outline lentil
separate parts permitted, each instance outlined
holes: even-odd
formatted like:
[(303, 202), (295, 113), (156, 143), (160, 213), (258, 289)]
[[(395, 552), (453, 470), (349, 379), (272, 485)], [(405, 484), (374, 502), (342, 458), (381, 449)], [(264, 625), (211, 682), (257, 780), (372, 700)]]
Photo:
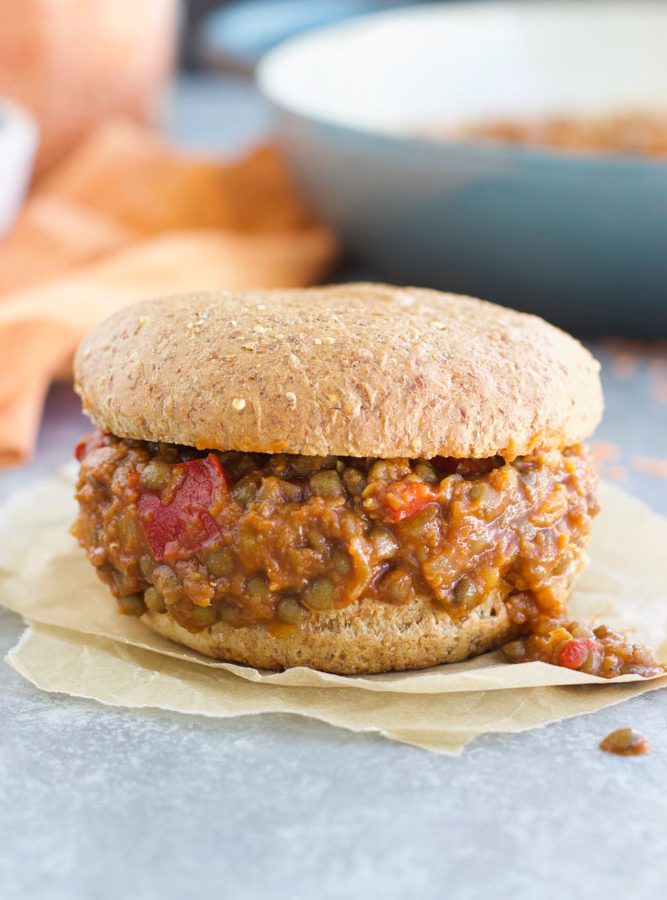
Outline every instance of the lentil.
[(215, 551), (209, 554), (205, 559), (205, 563), (208, 573), (214, 577), (226, 577), (232, 574), (234, 570), (234, 563), (233, 556), (230, 550), (226, 549), (219, 551)]
[(172, 471), (172, 467), (169, 462), (157, 459), (150, 461), (143, 470), (140, 477), (142, 487), (147, 490), (154, 491), (159, 491), (166, 486), (171, 477)]
[(249, 505), (254, 499), (258, 490), (258, 486), (253, 477), (244, 478), (235, 485), (232, 491), (233, 498), (239, 503), (245, 506)]
[(479, 590), (476, 584), (467, 576), (463, 576), (454, 588), (454, 601), (468, 610), (473, 607), (478, 596)]
[(218, 613), (220, 619), (223, 623), (237, 627), (243, 624), (243, 616), (241, 610), (235, 605), (228, 603), (224, 603), (220, 605)]
[(157, 613), (161, 613), (165, 612), (166, 608), (165, 600), (162, 594), (155, 588), (151, 586), (144, 591), (144, 602), (147, 608), (152, 611)]
[(361, 494), (366, 486), (366, 479), (362, 473), (357, 469), (353, 467), (346, 467), (343, 473), (343, 480), (348, 491), (353, 495), (357, 496)]
[(346, 553), (340, 552), (333, 553), (331, 560), (331, 566), (334, 572), (343, 576), (349, 575), (352, 571), (352, 563), (350, 558)]
[(123, 614), (134, 616), (141, 616), (145, 611), (145, 607), (141, 595), (137, 594), (132, 594), (128, 595), (117, 597), (118, 607)]
[(334, 599), (334, 587), (331, 581), (326, 578), (315, 580), (305, 591), (303, 597), (304, 601), (308, 607), (317, 610), (324, 610), (332, 607)]
[(384, 599), (388, 602), (396, 604), (400, 604), (406, 602), (410, 597), (412, 593), (412, 581), (409, 574), (405, 570), (399, 569), (394, 569), (388, 573), (382, 578), (379, 586), (379, 590)]
[(258, 600), (266, 600), (269, 596), (269, 589), (265, 579), (260, 576), (256, 576), (247, 580), (246, 587), (247, 591), (251, 598)]
[(141, 573), (148, 582), (152, 577), (155, 563), (151, 557), (147, 555), (143, 555), (140, 559), (139, 565)]
[(339, 475), (335, 470), (325, 469), (311, 476), (309, 482), (310, 490), (316, 495), (327, 498), (332, 498), (342, 496), (345, 492), (344, 487)]
[(377, 527), (370, 532), (369, 538), (373, 546), (377, 560), (382, 561), (390, 559), (395, 556), (399, 548), (398, 542), (392, 533), (387, 528)]
[(430, 484), (434, 484), (438, 483), (439, 479), (434, 467), (430, 462), (424, 460), (420, 460), (415, 463), (414, 468), (415, 474), (419, 476), (420, 479)]
[(291, 467), (295, 476), (300, 477), (307, 477), (312, 473), (318, 471), (322, 466), (323, 458), (315, 456), (311, 457), (307, 456), (291, 456)]
[(191, 615), (193, 620), (197, 625), (204, 626), (212, 624), (217, 620), (217, 614), (215, 608), (211, 607), (206, 607), (194, 606)]
[(277, 607), (277, 612), (280, 619), (285, 622), (296, 625), (300, 624), (306, 616), (306, 611), (296, 598), (290, 597), (285, 597), (280, 600)]

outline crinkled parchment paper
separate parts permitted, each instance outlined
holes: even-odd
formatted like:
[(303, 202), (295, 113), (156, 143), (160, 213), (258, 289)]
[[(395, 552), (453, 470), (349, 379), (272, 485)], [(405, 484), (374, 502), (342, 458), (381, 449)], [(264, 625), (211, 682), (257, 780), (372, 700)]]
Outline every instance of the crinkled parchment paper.
[(476, 736), (490, 732), (516, 733), (560, 719), (591, 712), (659, 687), (659, 681), (612, 685), (602, 689), (594, 686), (525, 688), (516, 690), (448, 692), (426, 694), (360, 691), (349, 688), (338, 689), (287, 687), (250, 682), (218, 668), (194, 665), (187, 660), (164, 656), (120, 642), (42, 625), (34, 625), (8, 656), (9, 663), (36, 686), (48, 690), (96, 700), (109, 705), (137, 708), (150, 707), (217, 718), (224, 718), (261, 713), (288, 713), (309, 717), (357, 732), (377, 732), (391, 739), (433, 751), (456, 754)]
[[(263, 712), (289, 712), (313, 717), (354, 730), (371, 730), (430, 749), (453, 753), (478, 734), (495, 731), (518, 731), (607, 706), (648, 690), (667, 685), (667, 676), (648, 681), (625, 675), (623, 686), (570, 670), (538, 663), (506, 664), (499, 654), (489, 654), (468, 662), (416, 672), (360, 677), (336, 676), (301, 668), (275, 673), (214, 661), (155, 635), (134, 618), (118, 615), (108, 593), (67, 530), (75, 515), (71, 472), (65, 472), (12, 498), (0, 512), (0, 603), (36, 624), (25, 640), (9, 654), (11, 665), (40, 687), (123, 706), (149, 706), (222, 717)], [(601, 485), (603, 511), (595, 522), (590, 565), (579, 581), (572, 603), (573, 617), (623, 629), (656, 648), (658, 657), (667, 660), (667, 521), (614, 486)]]

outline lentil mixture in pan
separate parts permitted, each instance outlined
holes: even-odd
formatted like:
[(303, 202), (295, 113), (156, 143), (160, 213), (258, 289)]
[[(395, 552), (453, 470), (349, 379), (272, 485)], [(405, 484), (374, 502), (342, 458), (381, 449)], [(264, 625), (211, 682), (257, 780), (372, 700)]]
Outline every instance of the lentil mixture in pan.
[(515, 145), (549, 148), (568, 153), (593, 152), (651, 157), (658, 160), (667, 159), (667, 119), (664, 115), (641, 111), (627, 111), (599, 117), (593, 116), (579, 118), (563, 116), (536, 120), (500, 119), (472, 123), (457, 130), (443, 127), (430, 129), (423, 135), (430, 139), (448, 140), (457, 139), (486, 140)]
[(197, 451), (191, 448), (121, 439), (97, 432), (76, 448), (81, 467), (77, 493), (81, 514), (72, 529), (102, 579), (110, 586), (123, 613), (164, 612), (193, 633), (220, 622), (234, 626), (262, 624), (276, 637), (287, 636), (318, 611), (341, 608), (362, 597), (376, 603), (407, 604), (416, 592), (453, 620), (461, 620), (493, 591), (500, 591), (521, 637), (505, 647), (510, 660), (539, 659), (607, 677), (629, 672), (647, 675), (660, 670), (650, 653), (606, 629), (562, 624), (567, 599), (597, 509), (595, 468), (584, 447), (542, 451), (507, 462), (499, 457), (483, 460), (362, 459)]

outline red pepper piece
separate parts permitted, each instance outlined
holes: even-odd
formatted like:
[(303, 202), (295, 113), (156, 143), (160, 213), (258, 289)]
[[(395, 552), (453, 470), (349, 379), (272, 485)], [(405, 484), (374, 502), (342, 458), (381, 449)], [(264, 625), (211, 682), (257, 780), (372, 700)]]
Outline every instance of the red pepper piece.
[(211, 514), (212, 508), (225, 498), (228, 488), (228, 476), (216, 456), (210, 453), (206, 458), (197, 459), (174, 467), (183, 476), (169, 503), (163, 505), (159, 493), (146, 491), (142, 494), (138, 503), (139, 516), (145, 536), (155, 559), (160, 560), (166, 556), (191, 555), (220, 533), (220, 528)]
[(387, 488), (383, 500), (385, 518), (390, 521), (397, 522), (410, 518), (418, 513), (427, 505), (435, 500), (434, 492), (428, 484), (420, 482), (407, 482), (403, 481), (392, 484)]
[(89, 453), (103, 445), (104, 433), (98, 429), (80, 440), (76, 445), (74, 451), (75, 458), (80, 462)]
[(566, 641), (561, 648), (558, 655), (558, 665), (571, 669), (579, 669), (586, 661), (590, 653), (597, 649), (599, 645), (597, 641), (590, 639), (573, 639)]

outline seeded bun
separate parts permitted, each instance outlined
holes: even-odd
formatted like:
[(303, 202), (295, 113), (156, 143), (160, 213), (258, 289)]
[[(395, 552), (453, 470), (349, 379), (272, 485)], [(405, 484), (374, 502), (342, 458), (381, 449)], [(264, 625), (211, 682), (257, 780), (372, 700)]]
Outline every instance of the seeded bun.
[(370, 600), (360, 600), (342, 609), (315, 613), (291, 636), (275, 638), (263, 626), (234, 627), (221, 622), (199, 633), (192, 633), (175, 622), (169, 615), (148, 612), (141, 619), (153, 630), (165, 637), (209, 656), (268, 669), (279, 669), (303, 666), (344, 675), (426, 668), (437, 664), (458, 662), (496, 648), (513, 637), (516, 630), (509, 620), (506, 608), (499, 595), (494, 595), (476, 608), (462, 621), (454, 624), (444, 612), (438, 612), (429, 598), (415, 597), (408, 606), (393, 607)]
[[(602, 414), (602, 399), (598, 363), (575, 339), (538, 318), (475, 299), (423, 289), (370, 284), (351, 284), (309, 289), (194, 294), (146, 302), (121, 310), (86, 336), (76, 356), (75, 381), (86, 412), (103, 429), (121, 437), (177, 443), (203, 449), (366, 457), (517, 457), (539, 447), (560, 448), (577, 443), (592, 433)], [(410, 647), (409, 631), (401, 633), (402, 646)], [(230, 634), (220, 641), (238, 640)]]

